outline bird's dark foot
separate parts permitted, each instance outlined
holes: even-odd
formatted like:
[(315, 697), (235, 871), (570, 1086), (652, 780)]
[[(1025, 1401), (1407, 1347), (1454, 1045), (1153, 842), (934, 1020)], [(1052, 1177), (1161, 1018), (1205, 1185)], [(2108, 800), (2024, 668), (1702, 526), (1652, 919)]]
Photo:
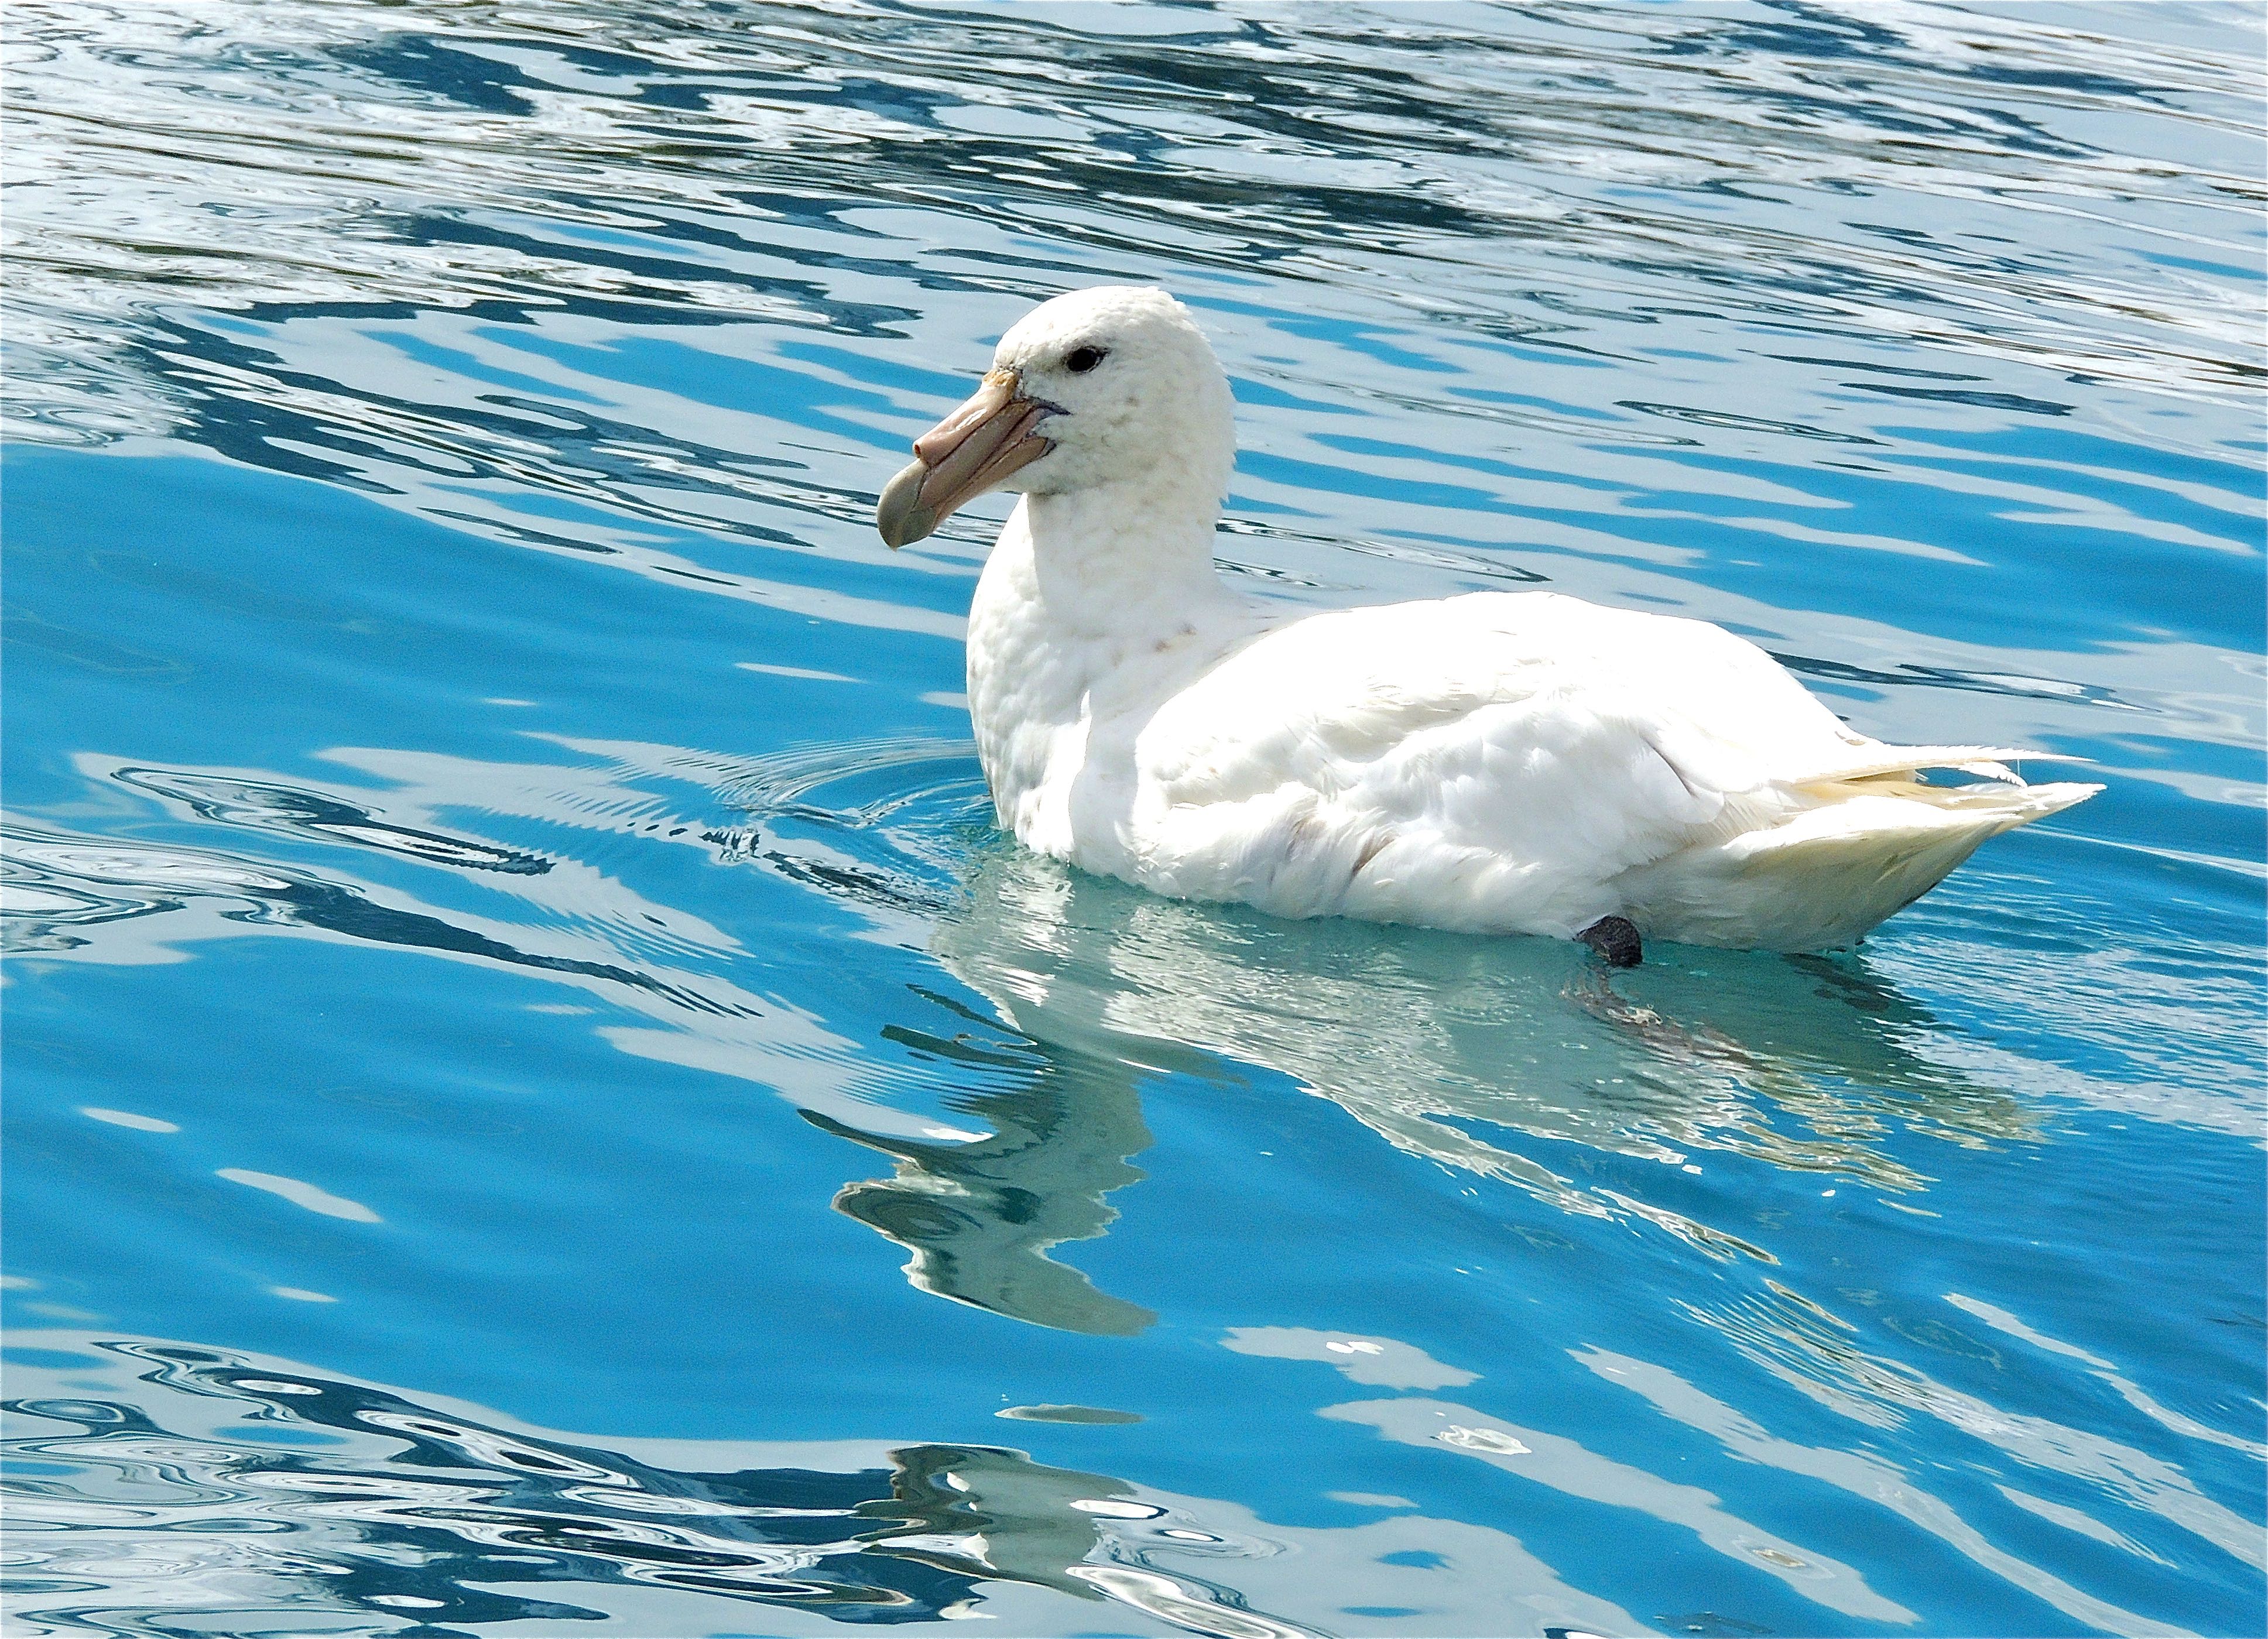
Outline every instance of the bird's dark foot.
[(1640, 937), (1634, 924), (1623, 915), (1607, 915), (1576, 935), (1577, 940), (1590, 946), (1612, 967), (1629, 967), (1639, 965), (1644, 958)]

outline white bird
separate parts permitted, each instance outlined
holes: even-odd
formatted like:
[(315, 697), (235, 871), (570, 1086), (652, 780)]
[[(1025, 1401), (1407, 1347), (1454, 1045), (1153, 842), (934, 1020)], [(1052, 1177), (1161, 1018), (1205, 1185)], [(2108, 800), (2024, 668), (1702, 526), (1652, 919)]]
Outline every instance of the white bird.
[[(893, 548), (923, 537), (968, 499), (997, 488), (1022, 491), (975, 591), (968, 638), (968, 692), (981, 760), (1001, 825), (1035, 850), (1174, 898), (1248, 903), (1285, 916), (1340, 915), (1458, 930), (1581, 937), (1617, 965), (1638, 960), (1641, 938), (1804, 952), (1845, 945), (1936, 885), (1988, 837), (2073, 805), (2101, 787), (2023, 784), (2000, 761), (2026, 753), (1973, 746), (1891, 746), (1851, 731), (1761, 649), (1708, 622), (1601, 607), (1563, 594), (1491, 592), (1314, 614), (1261, 603), (1234, 592), (1217, 572), (1212, 545), (1236, 446), (1224, 370), (1184, 306), (1160, 290), (1105, 286), (1049, 300), (1006, 332), (977, 393), (913, 445), (917, 459), (882, 491), (877, 528)], [(1931, 768), (1967, 770), (1976, 783), (1923, 784)]]

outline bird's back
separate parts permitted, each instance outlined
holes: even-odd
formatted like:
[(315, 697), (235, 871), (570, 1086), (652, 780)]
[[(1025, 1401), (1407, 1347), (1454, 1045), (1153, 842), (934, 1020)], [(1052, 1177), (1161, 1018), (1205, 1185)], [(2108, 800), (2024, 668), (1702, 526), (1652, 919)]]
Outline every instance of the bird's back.
[[(1193, 897), (1249, 900), (1287, 915), (1342, 914), (1474, 930), (1568, 934), (1607, 915), (1634, 915), (1655, 936), (1800, 948), (1848, 941), (1940, 878), (1985, 836), (2086, 794), (2082, 788), (1990, 787), (1949, 808), (1951, 791), (1915, 783), (1916, 768), (1984, 763), (2000, 753), (1981, 747), (1892, 748), (1849, 730), (1762, 650), (1708, 623), (1605, 608), (1553, 593), (1483, 594), (1313, 615), (1265, 631), (1164, 698), (1138, 704), (1125, 874), (1151, 887)], [(1742, 875), (1771, 871), (1757, 844), (1825, 808), (1867, 821), (1832, 827), (1836, 906), (1741, 913)], [(1874, 834), (1902, 856), (1949, 860), (1910, 893), (1904, 870), (1884, 894), (1853, 893)]]

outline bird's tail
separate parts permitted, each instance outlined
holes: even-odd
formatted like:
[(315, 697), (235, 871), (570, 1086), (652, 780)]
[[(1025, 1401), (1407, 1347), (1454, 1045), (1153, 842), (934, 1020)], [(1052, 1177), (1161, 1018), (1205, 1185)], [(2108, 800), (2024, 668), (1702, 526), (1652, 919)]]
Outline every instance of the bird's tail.
[[(2015, 753), (1974, 747), (1878, 747), (1889, 756), (1870, 767), (1845, 768), (1796, 787), (1810, 804), (1784, 821), (1688, 850), (1634, 871), (1622, 886), (1631, 917), (1648, 937), (1706, 944), (1813, 952), (1853, 944), (1876, 924), (1937, 885), (1988, 839), (2076, 805), (2103, 788), (2083, 783), (2023, 784), (2000, 763)], [(1915, 771), (1922, 767), (1958, 767), (1990, 776), (1991, 783), (1946, 787), (1923, 784)]]

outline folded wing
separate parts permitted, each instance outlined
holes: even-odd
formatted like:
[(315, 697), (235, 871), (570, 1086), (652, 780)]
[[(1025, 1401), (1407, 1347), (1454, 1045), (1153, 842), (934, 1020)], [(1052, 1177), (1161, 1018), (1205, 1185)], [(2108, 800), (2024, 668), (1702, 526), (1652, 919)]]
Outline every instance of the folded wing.
[[(1605, 914), (1628, 914), (1654, 937), (1805, 949), (1847, 942), (1941, 878), (1986, 837), (2081, 799), (2095, 787), (2024, 787), (2003, 764), (2023, 753), (1976, 746), (1891, 746), (1853, 732), (1760, 649), (1709, 623), (1607, 609), (1553, 594), (1487, 594), (1310, 616), (1262, 636), (1159, 710), (1140, 742), (1149, 826), (1187, 879), (1161, 886), (1204, 897), (1248, 897), (1288, 914), (1354, 914), (1500, 930), (1569, 933)], [(1922, 785), (1922, 768), (1958, 768), (1985, 777), (1984, 785)]]

